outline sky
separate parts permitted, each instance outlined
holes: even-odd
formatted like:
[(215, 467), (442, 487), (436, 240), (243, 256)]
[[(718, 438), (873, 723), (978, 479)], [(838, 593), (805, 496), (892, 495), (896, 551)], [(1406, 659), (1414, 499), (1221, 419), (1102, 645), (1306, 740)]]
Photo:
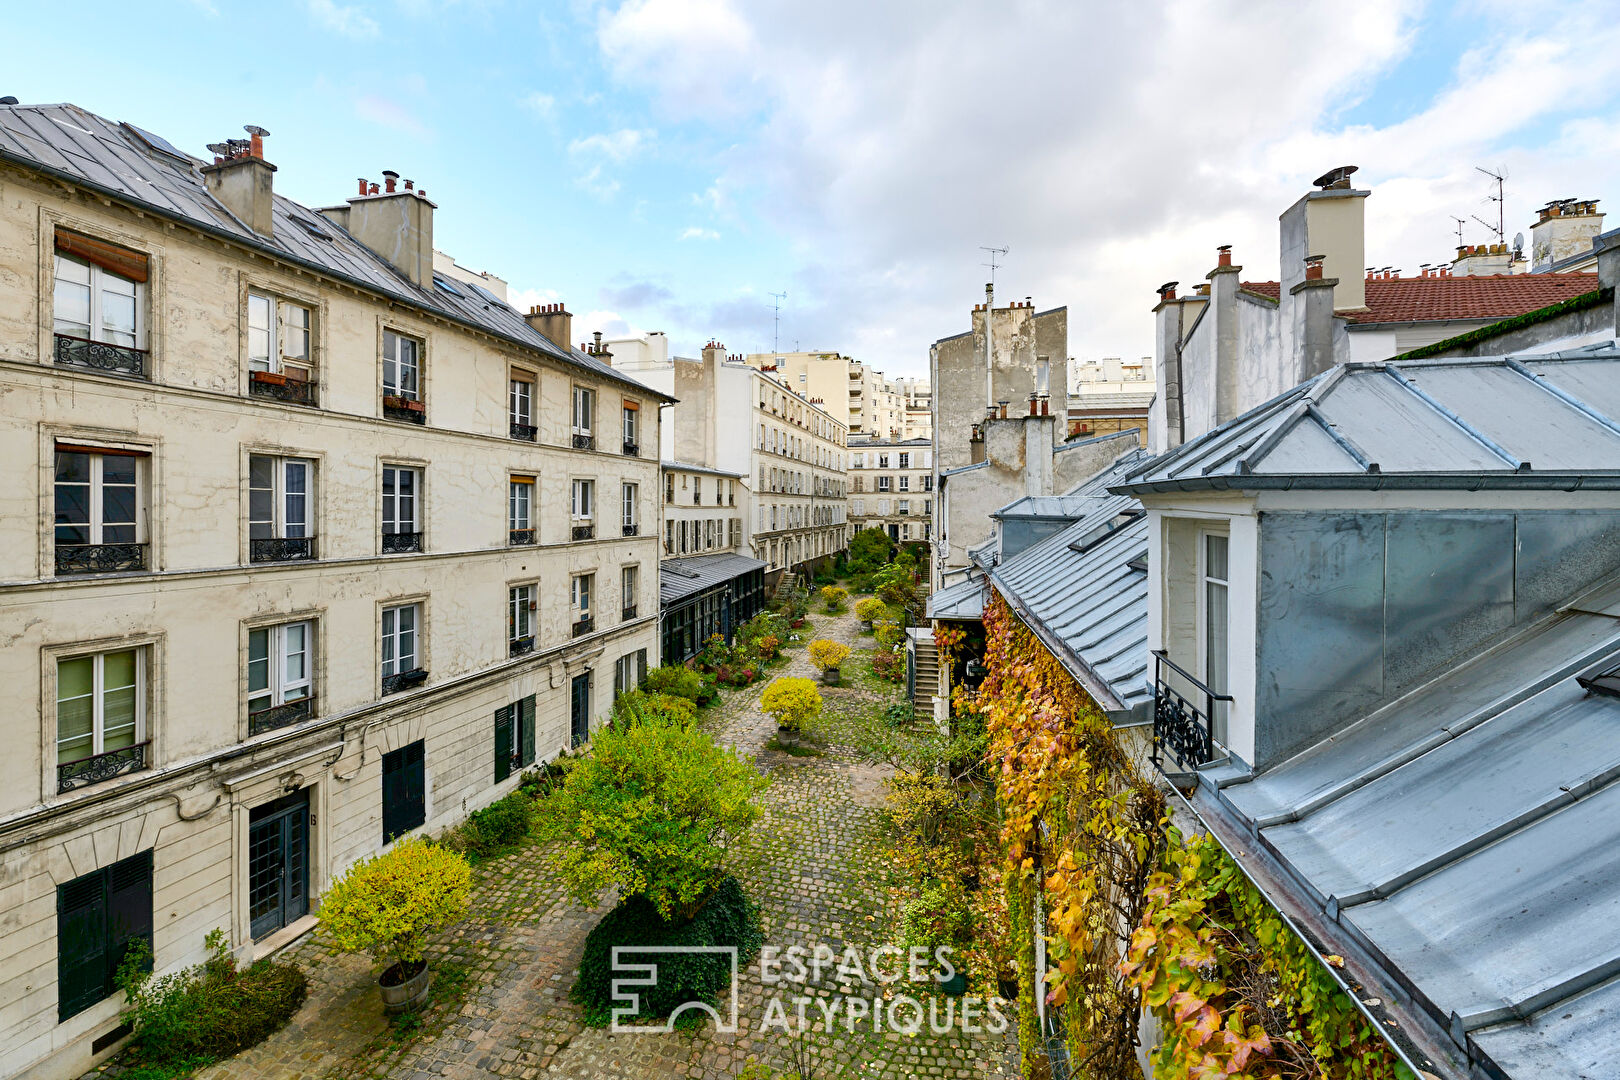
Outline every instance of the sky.
[(194, 154), (254, 123), (267, 129), (277, 191), (310, 205), (335, 204), (387, 168), (413, 179), (436, 201), (435, 246), (511, 282), (514, 305), (563, 300), (575, 316), (575, 336), (664, 330), (678, 355), (693, 355), (712, 337), (735, 353), (795, 348), (842, 351), (894, 375), (926, 375), (929, 344), (963, 330), (988, 277), (984, 247), (998, 247), (997, 297), (1070, 308), (1069, 353), (1081, 359), (1149, 354), (1157, 284), (1201, 281), (1226, 243), (1251, 281), (1277, 277), (1277, 216), (1330, 167), (1355, 163), (1367, 200), (1367, 261), (1408, 271), (1452, 257), (1461, 216), (1465, 243), (1488, 242), (1494, 186), (1477, 167), (1505, 172), (1509, 239), (1551, 198), (1597, 198), (1620, 213), (1620, 0), (1302, 3), (1292, 0), (1178, 2), (1071, 0), (567, 0), (537, 4), (497, 0), (145, 0), (140, 4), (80, 0), (70, 21), (50, 4), (0, 6), (0, 40), (8, 42), (0, 90), (29, 104), (67, 101), (152, 130)]

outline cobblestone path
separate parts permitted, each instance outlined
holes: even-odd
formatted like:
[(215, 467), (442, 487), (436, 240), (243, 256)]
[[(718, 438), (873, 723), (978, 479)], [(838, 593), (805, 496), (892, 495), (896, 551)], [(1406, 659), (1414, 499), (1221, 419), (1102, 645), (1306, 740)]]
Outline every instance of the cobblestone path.
[[(946, 1025), (944, 996), (916, 994), (918, 1011), (895, 1016), (901, 1029), (920, 1016), (922, 1029), (912, 1036), (859, 1018), (851, 1028), (846, 1001), (893, 1006), (907, 986), (868, 985), (829, 964), (811, 985), (764, 985), (757, 963), (742, 971), (736, 1034), (720, 1034), (708, 1023), (697, 1033), (619, 1034), (584, 1026), (579, 1007), (568, 1000), (585, 937), (608, 907), (586, 910), (566, 899), (532, 847), (476, 869), (474, 916), (447, 935), (429, 954), (437, 979), (466, 984), (459, 1008), (430, 1011), (422, 1030), (402, 1036), (386, 1025), (367, 959), (337, 954), (317, 931), (281, 953), (311, 974), (311, 997), (291, 1025), (257, 1048), (198, 1073), (203, 1080), (288, 1080), (295, 1077), (475, 1078), (482, 1077), (728, 1080), (754, 1061), (787, 1072), (793, 1051), (813, 1061), (813, 1079), (1016, 1077), (1016, 1019), (1010, 1015), (1004, 1035), (968, 1035)], [(773, 778), (738, 874), (762, 909), (768, 945), (869, 950), (896, 937), (898, 910), (881, 834), (885, 770), (857, 764), (848, 749), (830, 744), (820, 757), (793, 757), (765, 749), (775, 726), (758, 708), (764, 683), (731, 692), (700, 721), (719, 738), (755, 760)], [(885, 703), (899, 693), (850, 676), (858, 656), (850, 657), (843, 687), (823, 689), (830, 709)], [(814, 614), (808, 632), (870, 650), (853, 616)], [(796, 1028), (801, 1007), (810, 1030), (799, 1038), (763, 1024), (771, 996), (781, 999), (786, 1024)], [(806, 634), (769, 675), (816, 675), (805, 657)], [(929, 1006), (935, 1009), (942, 1035), (930, 1028)]]

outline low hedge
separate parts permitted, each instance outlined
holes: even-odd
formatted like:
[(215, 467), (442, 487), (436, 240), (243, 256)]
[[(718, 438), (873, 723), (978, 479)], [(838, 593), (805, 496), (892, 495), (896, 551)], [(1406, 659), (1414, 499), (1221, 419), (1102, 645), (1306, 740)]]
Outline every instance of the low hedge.
[[(608, 913), (587, 936), (572, 999), (583, 1007), (587, 1024), (606, 1027), (617, 1004), (610, 987), (615, 977), (624, 978), (629, 972), (612, 968), (612, 949), (617, 946), (728, 946), (736, 948), (739, 971), (757, 952), (764, 940), (758, 905), (748, 898), (735, 878), (727, 875), (690, 919), (663, 920), (651, 902), (638, 895), (629, 897)], [(730, 988), (732, 969), (729, 955), (664, 953), (625, 956), (625, 963), (657, 964), (657, 986), (635, 986), (641, 1008), (635, 1019), (664, 1018), (685, 1002), (717, 1003), (720, 994)], [(676, 1026), (685, 1030), (702, 1025), (703, 1011), (690, 1008), (677, 1017)]]

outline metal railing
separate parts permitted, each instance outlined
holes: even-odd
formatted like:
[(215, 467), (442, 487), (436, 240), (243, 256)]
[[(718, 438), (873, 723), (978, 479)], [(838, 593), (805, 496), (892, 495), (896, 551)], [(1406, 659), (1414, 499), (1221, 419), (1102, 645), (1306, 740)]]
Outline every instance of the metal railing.
[(509, 529), (509, 546), (521, 546), (532, 545), (536, 543), (536, 530), (532, 528), (525, 529)]
[(639, 536), (639, 524), (635, 522), (625, 522), (622, 527), (623, 531), (623, 536), (630, 537)]
[(255, 711), (249, 713), (249, 734), (253, 735), (298, 723), (309, 718), (313, 713), (313, 698), (307, 697), (301, 699)]
[(385, 532), (382, 537), (382, 550), (384, 554), (395, 553), (422, 552), (422, 532)]
[(621, 621), (627, 621), (637, 618), (637, 605), (631, 605), (622, 608), (621, 615)]
[(315, 537), (302, 538), (267, 538), (250, 540), (250, 561), (255, 563), (270, 562), (303, 561), (316, 559)]
[(147, 566), (147, 545), (143, 543), (128, 543), (69, 545), (59, 543), (55, 547), (55, 570), (58, 575), (146, 570)]
[(128, 347), (56, 333), (54, 337), (54, 360), (57, 365), (79, 367), (103, 373), (150, 378), (146, 366), (147, 350)]
[[(1163, 650), (1152, 650), (1155, 658), (1153, 735), (1152, 761), (1160, 771), (1164, 771), (1163, 751), (1167, 750), (1181, 769), (1196, 769), (1215, 760), (1216, 741), (1213, 724), (1216, 702), (1232, 702), (1232, 696), (1215, 692), (1192, 674), (1170, 660)], [(1171, 685), (1165, 674), (1165, 667), (1175, 672), (1203, 698), (1203, 709), (1196, 706)]]
[(532, 634), (509, 640), (509, 657), (516, 657), (532, 652), (536, 640)]
[(584, 524), (573, 524), (571, 532), (571, 536), (573, 541), (591, 540), (594, 536), (594, 523), (586, 523)]
[(249, 384), (249, 395), (255, 397), (260, 397), (287, 403), (310, 406), (316, 405), (316, 384), (310, 381), (285, 378), (279, 376), (274, 380), (258, 378), (262, 373), (254, 372)]
[(428, 670), (421, 668), (411, 670), (390, 675), (385, 675), (382, 680), (382, 694), (387, 695), (418, 686), (425, 682), (428, 676)]
[(574, 432), (572, 436), (572, 445), (574, 449), (591, 450), (595, 448), (594, 434), (588, 433)]
[(57, 765), (58, 792), (63, 793), (75, 788), (103, 781), (124, 773), (138, 771), (147, 768), (147, 752), (151, 741), (144, 741), (133, 745)]
[(425, 410), (420, 402), (413, 400), (406, 404), (404, 399), (398, 399), (398, 404), (385, 399), (383, 403), (383, 414), (386, 419), (412, 423), (419, 425), (425, 425)]
[(626, 456), (639, 457), (639, 445), (635, 442), (626, 440), (623, 444), (623, 454)]
[(515, 421), (509, 421), (509, 430), (510, 438), (516, 440), (534, 442), (537, 436), (537, 425), (522, 423)]
[(594, 621), (592, 617), (585, 617), (574, 622), (572, 628), (572, 636), (576, 638), (589, 633), (594, 629)]

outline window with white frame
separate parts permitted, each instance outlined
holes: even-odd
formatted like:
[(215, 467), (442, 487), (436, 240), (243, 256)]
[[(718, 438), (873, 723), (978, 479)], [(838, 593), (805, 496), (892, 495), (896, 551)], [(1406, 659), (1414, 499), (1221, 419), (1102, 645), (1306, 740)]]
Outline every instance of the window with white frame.
[(889, 455), (886, 453), (880, 453), (878, 456), (878, 462), (877, 467), (885, 469), (889, 467)]
[(666, 532), (664, 548), (666, 554), (674, 554), (676, 541), (675, 537), (676, 531), (676, 522), (670, 520), (666, 520)]
[(577, 521), (583, 521), (590, 520), (594, 515), (594, 480), (586, 479), (573, 479), (572, 484), (571, 511), (572, 518)]
[(532, 438), (534, 423), (533, 403), (534, 399), (534, 384), (532, 379), (525, 374), (514, 374), (509, 381), (509, 421), (514, 437), (524, 433)]
[(535, 477), (527, 475), (512, 475), (509, 480), (508, 516), (509, 520), (509, 542), (515, 544), (533, 543), (535, 539), (534, 506)]
[[(63, 252), (60, 248), (56, 253), (53, 304), (54, 333), (134, 349), (144, 346), (144, 273), (131, 268), (142, 280), (137, 280), (116, 272), (106, 264), (113, 260), (92, 261)], [(143, 272), (146, 256), (131, 252)]]
[(626, 618), (634, 617), (638, 606), (639, 584), (639, 567), (634, 565), (623, 567), (621, 576), (622, 608)]
[(57, 764), (62, 766), (145, 743), (146, 649), (132, 648), (62, 659), (57, 662)]
[(385, 394), (411, 400), (420, 400), (420, 374), (421, 344), (418, 340), (386, 329), (383, 335), (383, 390)]
[(705, 548), (713, 548), (715, 544), (714, 520), (705, 520), (704, 524)]
[(577, 386), (573, 388), (572, 429), (574, 434), (589, 436), (593, 431), (595, 392), (590, 389)]
[(248, 364), (251, 371), (284, 374), (299, 381), (308, 381), (312, 367), (311, 352), (311, 311), (306, 306), (258, 292), (248, 292)]
[(910, 477), (907, 475), (900, 475), (898, 478), (898, 488), (901, 492), (910, 490)]
[(592, 573), (573, 576), (571, 586), (571, 601), (576, 621), (583, 621), (592, 617), (592, 595), (595, 577)]
[(898, 468), (904, 469), (910, 467), (910, 452), (900, 452), (898, 455)]
[[(54, 535), (57, 548), (136, 544), (146, 542), (144, 491), (147, 457), (144, 453), (57, 445), (55, 451), (54, 500)], [(59, 549), (58, 564), (63, 562)]]
[(508, 593), (508, 634), (509, 644), (517, 644), (533, 638), (536, 600), (536, 587), (533, 583), (509, 587)]
[(248, 659), (248, 708), (250, 715), (309, 698), (312, 692), (312, 660), (313, 626), (309, 620), (249, 630)]
[(898, 502), (898, 514), (904, 516), (909, 515), (910, 511), (910, 502), (906, 499), (900, 499)]
[(638, 433), (639, 408), (637, 404), (632, 402), (624, 402), (622, 412), (623, 440), (627, 447), (632, 446), (637, 446), (639, 442)]
[[(1200, 622), (1203, 674), (1206, 685), (1217, 694), (1226, 694), (1229, 682), (1229, 625), (1228, 621), (1229, 579), (1229, 536), (1218, 533), (1202, 533), (1199, 552), (1200, 564), (1202, 618)], [(1216, 738), (1224, 738), (1224, 702), (1216, 702), (1216, 715), (1210, 719), (1216, 724)]]
[(420, 500), (421, 482), (421, 470), (413, 467), (384, 465), (382, 480), (382, 530), (385, 535), (419, 533), (421, 529)]
[(626, 535), (631, 535), (638, 525), (638, 515), (639, 485), (625, 482), (622, 486), (622, 521)]
[(254, 454), (249, 456), (249, 535), (251, 540), (292, 539), (305, 538), (313, 534), (311, 508), (313, 460)]
[(678, 549), (680, 554), (686, 554), (688, 551), (689, 523), (685, 520), (681, 520), (678, 524), (679, 545)]
[(886, 492), (891, 490), (891, 477), (887, 475), (882, 475), (877, 478), (877, 486), (876, 490), (880, 492)]
[(381, 616), (381, 674), (386, 678), (412, 672), (420, 667), (420, 629), (421, 605), (415, 603), (383, 608)]

